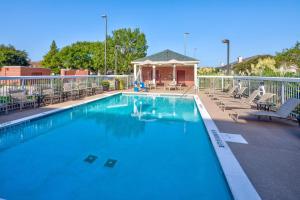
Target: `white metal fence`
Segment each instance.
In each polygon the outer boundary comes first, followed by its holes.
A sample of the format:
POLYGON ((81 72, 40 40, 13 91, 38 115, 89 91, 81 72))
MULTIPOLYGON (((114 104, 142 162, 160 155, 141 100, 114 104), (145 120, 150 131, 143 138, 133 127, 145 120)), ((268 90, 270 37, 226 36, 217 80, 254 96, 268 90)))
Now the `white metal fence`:
POLYGON ((36 99, 32 99, 35 97, 40 96, 47 92, 47 95, 50 95, 49 90, 52 96, 58 96, 61 102, 63 94, 68 92, 71 93, 76 91, 85 95, 92 95, 94 90, 101 89, 102 91, 102 82, 106 81, 110 82, 109 87, 111 90, 118 89, 126 89, 130 88, 133 84, 133 75, 87 75, 85 76, 14 76, 0 76, 0 107, 1 111, 10 109, 14 110, 13 106, 21 107, 25 105, 24 103, 29 104, 33 102, 36 103, 36 99), (115 85, 116 82, 119 85, 115 85), (21 100, 24 99, 24 102, 21 100), (86 91, 90 91, 89 93, 86 91))
MULTIPOLYGON (((287 99, 292 98, 296 98, 300 99, 300 78, 275 77, 265 77, 243 76, 198 76, 197 79, 200 90, 207 89, 209 88, 213 90, 221 90, 225 88, 229 85, 234 85, 239 80, 243 86, 247 87, 246 95, 248 95, 253 91, 258 89, 261 82, 263 82, 265 87, 266 92, 273 93, 276 95, 272 98, 272 102, 279 106, 284 103, 287 99)), ((300 108, 295 112, 300 113, 300 108)))

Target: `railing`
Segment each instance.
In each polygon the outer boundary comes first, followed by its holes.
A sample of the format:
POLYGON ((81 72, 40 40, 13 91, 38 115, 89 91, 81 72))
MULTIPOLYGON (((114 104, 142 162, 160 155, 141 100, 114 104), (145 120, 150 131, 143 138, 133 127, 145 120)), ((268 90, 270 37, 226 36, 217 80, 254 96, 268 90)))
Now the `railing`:
MULTIPOLYGON (((43 91, 49 93, 49 90, 51 90, 52 95, 62 96, 64 92, 69 92, 65 91, 68 85, 69 91, 70 92, 77 90, 78 92, 82 90, 86 94, 88 89, 102 89, 101 83, 104 81, 109 81, 111 90, 118 89, 127 89, 133 86, 133 75, 87 75, 85 76, 4 76, 0 76, 0 108, 2 112, 5 108, 6 112, 9 105, 10 106, 23 103, 19 98, 26 98, 27 100, 33 96, 37 97, 37 94, 43 94, 43 91), (116 79, 118 79, 118 88, 115 87, 116 79), (19 92, 18 94, 13 96, 13 92, 19 92), (17 102, 13 102, 15 98, 17 102)), ((23 105, 17 105, 22 107, 23 105)))
MULTIPOLYGON (((198 85, 200 90, 207 89, 209 88, 213 90, 223 90, 228 85, 234 85, 239 79, 241 84, 247 88, 246 94, 250 95, 251 92, 258 89, 261 82, 263 81, 266 92, 272 93, 276 94, 271 101, 278 106, 284 103, 287 99, 292 98, 296 98, 300 99, 300 78, 273 77, 266 77, 244 76, 197 76, 198 85)), ((295 112, 300 113, 300 108, 295 112)))

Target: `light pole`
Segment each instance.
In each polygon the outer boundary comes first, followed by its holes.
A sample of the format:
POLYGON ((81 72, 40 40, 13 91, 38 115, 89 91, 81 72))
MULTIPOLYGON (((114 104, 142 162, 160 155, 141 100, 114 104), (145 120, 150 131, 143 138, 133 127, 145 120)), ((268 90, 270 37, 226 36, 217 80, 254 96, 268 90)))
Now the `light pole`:
POLYGON ((186 55, 187 43, 187 36, 191 33, 185 32, 184 35, 184 55, 186 55))
POLYGON ((117 55, 118 57, 117 52, 119 48, 120 50, 120 45, 115 45, 115 69, 114 74, 117 75, 117 55))
POLYGON ((102 17, 105 21, 105 45, 104 60, 105 66, 104 73, 106 76, 107 72, 107 17, 108 19, 107 15, 102 15, 102 17))
POLYGON ((197 48, 194 48, 194 52, 193 57, 196 58, 196 56, 197 48))
POLYGON ((230 63, 230 40, 228 39, 224 39, 222 42, 225 44, 227 44, 227 75, 229 75, 230 70, 230 66, 229 61, 230 63))

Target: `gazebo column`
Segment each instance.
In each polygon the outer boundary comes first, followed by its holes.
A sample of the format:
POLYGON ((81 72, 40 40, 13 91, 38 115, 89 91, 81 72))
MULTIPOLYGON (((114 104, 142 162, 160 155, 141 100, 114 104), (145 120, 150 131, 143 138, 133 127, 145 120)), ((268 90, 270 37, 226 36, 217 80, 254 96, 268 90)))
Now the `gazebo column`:
POLYGON ((154 85, 156 82, 156 67, 154 64, 152 67, 152 71, 153 81, 152 79, 154 85))
POLYGON ((140 74, 139 72, 140 78, 140 82, 143 82, 142 71, 142 66, 140 64, 139 69, 140 74))
POLYGON ((174 63, 173 68, 173 82, 176 82, 176 65, 174 63))
POLYGON ((137 79, 137 66, 138 65, 134 64, 134 81, 138 80, 137 79))
POLYGON ((198 89, 198 85, 197 76, 197 64, 194 64, 194 83, 195 89, 198 89))

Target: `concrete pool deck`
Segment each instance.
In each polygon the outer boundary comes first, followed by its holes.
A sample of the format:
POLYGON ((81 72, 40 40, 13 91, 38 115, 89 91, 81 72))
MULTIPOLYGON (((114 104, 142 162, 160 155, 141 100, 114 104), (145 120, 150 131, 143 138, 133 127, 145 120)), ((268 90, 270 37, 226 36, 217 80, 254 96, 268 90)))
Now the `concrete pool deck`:
MULTIPOLYGON (((272 122, 267 121, 258 121, 254 118, 250 118, 245 120, 241 119, 238 123, 232 120, 227 114, 222 111, 204 94, 200 92, 199 97, 221 132, 237 134, 241 134, 248 143, 248 144, 235 143, 227 142, 235 156, 262 199, 299 199, 300 194, 300 129, 296 123, 292 123, 273 120, 272 122)), ((91 100, 100 98, 121 91, 115 91, 88 97, 84 99, 55 104, 40 108, 27 110, 20 112, 16 112, 0 116, 0 123, 4 123, 10 121, 57 109, 91 100)), ((174 91, 164 91, 154 90, 155 93, 174 93, 174 91)), ((185 91, 175 91, 175 93, 182 93, 185 91)), ((192 91, 187 92, 192 94, 192 91)))
POLYGON ((285 199, 296 200, 300 198, 300 128, 295 121, 295 123, 279 120, 263 120, 259 121, 253 117, 247 117, 236 122, 229 117, 228 113, 223 111, 203 93, 200 93, 199 96, 206 108, 212 118, 221 132, 240 134, 249 144, 235 143, 228 142, 229 145, 232 151, 262 199, 268 199, 273 200, 278 199, 285 199))

